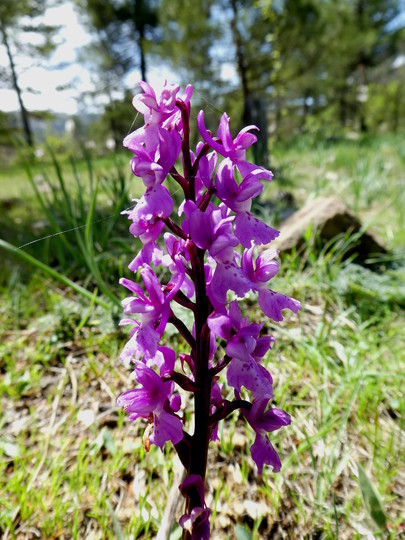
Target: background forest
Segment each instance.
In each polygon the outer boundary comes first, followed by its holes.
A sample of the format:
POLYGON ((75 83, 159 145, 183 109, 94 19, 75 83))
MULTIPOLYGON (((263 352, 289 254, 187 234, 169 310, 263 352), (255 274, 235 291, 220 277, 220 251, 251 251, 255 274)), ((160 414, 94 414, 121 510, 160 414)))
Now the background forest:
MULTIPOLYGON (((168 520, 163 511, 177 498, 178 466, 170 446, 143 451, 144 422, 129 422, 116 403, 118 395, 132 387, 131 370, 117 359, 128 335, 117 325, 122 315, 120 276, 134 277, 126 268, 142 245, 129 234, 127 218, 121 214, 142 194, 141 181, 130 172, 130 153, 122 148, 122 139, 141 124, 131 103, 140 79, 161 87, 165 81, 194 86, 192 126, 199 108, 204 108, 207 127, 215 131, 224 110, 230 115, 233 137, 247 123, 260 126, 260 137, 251 158, 274 171, 274 180, 266 186, 251 212, 281 231, 293 213, 322 197, 337 196, 357 218, 361 229, 344 228, 326 241, 311 224, 302 229, 302 244, 281 252, 277 289, 301 301, 302 311, 276 325, 266 319, 264 329, 278 341, 263 361, 274 377, 275 406, 287 410, 293 423, 272 438, 283 465, 281 473, 259 476, 249 453, 251 438, 238 414, 219 426, 220 441, 210 448, 208 504, 212 510, 212 536, 215 540, 400 538, 405 529, 405 312, 405 1, 399 0, 0 0, 0 536, 5 539, 150 539, 177 540, 182 534, 178 523, 181 507, 168 520), (377 236, 383 249, 360 260, 357 256, 366 232, 377 236), (56 14, 68 7, 76 22, 67 37, 62 16, 56 14), (53 90, 39 107, 40 90, 53 90), (66 41, 72 44, 72 54, 61 53, 66 41)), ((257 304, 248 296, 242 306, 251 320, 260 320, 257 304)), ((181 350, 176 330, 164 334, 163 341, 181 350)))
MULTIPOLYGON (((363 132, 397 131, 404 127, 405 103, 404 89, 405 69, 404 7, 399 0, 358 0, 354 1, 284 0, 265 1, 227 0, 207 1, 191 0, 138 0, 106 2, 100 0, 75 1, 75 7, 92 41, 80 51, 80 63, 91 72, 92 90, 76 97, 82 105, 74 121, 76 125, 75 139, 92 139, 99 145, 110 137, 119 147, 123 134, 128 131, 133 114, 129 97, 136 92, 134 80, 147 80, 151 72, 164 66, 175 80, 184 84, 192 80, 200 100, 205 99, 219 110, 227 110, 237 124, 266 119, 269 135, 281 138, 307 133, 329 137, 336 136, 344 130, 363 132), (97 113, 97 123, 81 125, 80 116, 86 109, 97 113)), ((1 41, 8 57, 0 71, 1 85, 17 91, 21 119, 9 118, 4 113, 0 119, 2 144, 6 144, 10 135, 19 125, 30 145, 33 141, 30 117, 52 120, 52 105, 47 113, 27 110, 24 104, 25 93, 35 89, 22 88, 19 81, 18 61, 22 54, 31 56, 33 62, 45 65, 51 55, 57 55, 59 45, 58 26, 46 24, 46 2, 22 0, 4 3, 0 9, 1 41), (34 36, 28 42, 23 36, 34 36)))

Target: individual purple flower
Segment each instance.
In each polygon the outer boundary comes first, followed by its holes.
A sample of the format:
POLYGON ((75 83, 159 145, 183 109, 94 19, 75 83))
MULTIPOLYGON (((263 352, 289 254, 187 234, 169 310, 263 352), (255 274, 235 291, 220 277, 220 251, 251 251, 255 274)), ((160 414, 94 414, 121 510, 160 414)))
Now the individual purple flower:
MULTIPOLYGON (((164 233, 164 241, 167 254, 162 259, 161 264, 169 269, 173 276, 180 276, 181 282, 179 289, 189 298, 192 297, 195 291, 194 285, 186 273, 186 267, 188 264, 188 255, 184 240, 177 237, 170 233, 164 233)), ((173 291, 173 282, 167 286, 173 291)))
POLYGON ((240 393, 242 386, 251 391, 253 398, 273 398, 272 378, 270 374, 258 361, 264 356, 274 340, 269 337, 259 338, 259 334, 263 324, 254 323, 250 324, 248 318, 242 318, 239 306, 235 300, 229 304, 228 314, 214 314, 209 317, 208 324, 216 336, 220 337, 226 341, 225 354, 231 358, 227 373, 227 383, 240 393))
POLYGON ((276 451, 268 438, 267 433, 275 431, 286 425, 291 424, 291 418, 289 414, 280 409, 274 408, 269 408, 266 412, 265 410, 268 404, 268 399, 254 400, 250 410, 242 409, 244 416, 256 433, 255 443, 250 448, 252 457, 258 468, 259 475, 262 474, 264 464, 272 466, 274 472, 279 472, 281 468, 281 461, 276 451))
POLYGON ((186 530, 191 533, 191 540, 208 540, 210 537, 210 527, 209 520, 211 512, 210 508, 197 507, 199 506, 193 508, 189 514, 185 514, 180 518, 179 522, 182 528, 186 530))
POLYGON ((135 237, 139 237, 143 243, 143 247, 136 257, 129 266, 130 270, 135 271, 144 264, 149 265, 152 260, 157 261, 161 262, 162 252, 155 242, 161 233, 164 227, 162 219, 169 216, 173 208, 173 201, 167 188, 161 185, 157 185, 147 189, 145 193, 138 202, 134 209, 125 212, 132 223, 129 229, 131 233, 135 237))
POLYGON ((183 438, 182 421, 170 411, 169 400, 173 394, 174 384, 171 382, 163 382, 159 375, 151 368, 140 362, 136 362, 135 372, 137 381, 142 387, 130 390, 120 395, 117 401, 118 405, 123 407, 129 415, 129 419, 133 421, 139 418, 144 418, 148 419, 153 413, 153 432, 150 437, 150 441, 162 449, 165 442, 171 440, 175 445, 183 438))
MULTIPOLYGON (((150 238, 141 238, 156 221, 171 214, 173 207, 173 201, 169 191, 165 186, 157 185, 147 189, 144 194, 138 202, 133 210, 128 212, 128 218, 134 222, 130 227, 130 231, 135 237, 140 236, 143 243, 147 243, 150 238)), ((154 240, 159 236, 160 232, 152 238, 154 240)))
POLYGON ((234 165, 230 159, 224 159, 218 167, 215 181, 216 193, 219 199, 223 202, 232 210, 236 212, 244 212, 249 211, 251 207, 252 199, 258 196, 263 191, 263 185, 256 177, 243 179, 239 186, 234 177, 234 165))
MULTIPOLYGON (((150 85, 141 81, 139 84, 145 93, 136 95, 133 100, 133 105, 137 111, 144 115, 145 125, 126 136, 123 142, 124 146, 137 153, 139 149, 139 145, 143 145, 146 151, 155 153, 159 146, 162 146, 160 139, 163 130, 166 134, 166 137, 173 134, 178 139, 182 131, 181 118, 181 114, 176 105, 177 96, 180 86, 166 83, 158 99, 156 93, 150 85)), ((192 86, 188 85, 182 99, 185 103, 189 105, 192 93, 192 86)))
POLYGON ((234 231, 236 236, 243 246, 249 248, 253 239, 255 244, 265 244, 270 242, 278 236, 279 232, 252 215, 250 211, 253 198, 257 197, 263 191, 263 186, 259 179, 260 175, 253 173, 245 177, 239 185, 236 181, 234 175, 234 166, 230 159, 225 159, 218 167, 215 181, 216 193, 218 197, 225 205, 236 213, 235 227, 234 231))
POLYGON ((279 265, 277 261, 274 261, 274 257, 278 255, 278 251, 274 249, 265 250, 258 256, 254 266, 253 261, 253 248, 245 251, 242 256, 241 264, 241 268, 245 276, 252 284, 252 289, 258 292, 258 298, 259 304, 265 315, 278 322, 283 320, 282 309, 289 309, 296 314, 301 307, 300 302, 287 296, 267 288, 267 282, 278 273, 279 265))
MULTIPOLYGON (((163 122, 162 127, 169 131, 175 130, 181 135, 183 135, 183 125, 182 120, 181 113, 180 109, 176 106, 172 115, 167 119, 163 122)), ((180 99, 185 105, 187 110, 190 111, 190 103, 193 92, 193 88, 191 84, 187 85, 183 94, 180 99)))
POLYGON ((199 248, 208 250, 210 255, 216 260, 225 262, 233 259, 234 249, 239 243, 232 233, 232 223, 234 216, 229 215, 227 208, 223 205, 215 207, 211 202, 203 213, 193 201, 187 201, 184 206, 184 212, 187 218, 182 224, 182 229, 189 234, 191 238, 199 248))
POLYGON ((139 346, 137 342, 137 332, 139 331, 140 323, 136 320, 132 318, 125 318, 120 321, 119 325, 122 326, 131 325, 132 327, 129 333, 129 339, 125 344, 119 356, 120 360, 126 365, 131 363, 131 361, 139 360, 143 355, 144 353, 139 346))
POLYGON ((144 115, 145 124, 149 125, 162 123, 172 115, 176 105, 176 98, 181 86, 177 84, 168 84, 166 83, 158 99, 155 92, 155 91, 148 83, 141 81, 139 85, 145 93, 135 95, 133 102, 134 108, 139 112, 144 115))
MULTIPOLYGON (((156 268, 158 266, 162 263, 163 253, 159 246, 153 241, 147 241, 144 245, 133 260, 127 267, 134 272, 144 265, 149 266, 152 262, 156 268)), ((158 228, 159 223, 155 224, 157 225, 153 225, 147 230, 147 234, 153 235, 159 227, 158 228)), ((146 237, 145 233, 142 237, 146 237)))
POLYGON ((273 248, 268 249, 260 252, 255 261, 255 265, 253 262, 254 249, 251 248, 244 251, 241 262, 241 267, 244 273, 252 282, 257 284, 266 283, 278 273, 280 266, 278 261, 274 260, 278 255, 279 251, 273 248))
POLYGON ((154 125, 153 130, 154 134, 153 143, 150 136, 145 140, 150 142, 149 147, 144 147, 144 133, 134 132, 131 139, 125 143, 134 154, 134 156, 131 161, 131 168, 134 174, 141 178, 146 187, 152 187, 157 184, 161 184, 175 163, 179 155, 181 147, 181 136, 175 131, 168 131, 154 125))
POLYGON ((140 272, 143 279, 148 296, 145 293, 140 285, 126 278, 121 278, 120 283, 129 289, 136 296, 128 297, 122 302, 125 314, 140 314, 140 321, 130 340, 132 346, 134 350, 142 351, 150 357, 156 354, 158 343, 166 326, 170 312, 170 301, 179 289, 184 278, 184 272, 179 264, 179 271, 175 277, 170 288, 166 294, 162 290, 161 284, 153 270, 148 265, 143 265, 140 272))
POLYGON ((271 181, 273 177, 272 172, 265 169, 264 168, 246 161, 246 149, 257 141, 257 137, 248 131, 254 129, 258 130, 257 126, 251 125, 244 128, 239 132, 235 139, 232 139, 229 124, 229 116, 225 113, 222 115, 218 131, 218 138, 216 141, 205 127, 204 112, 200 111, 197 117, 197 124, 201 135, 205 142, 218 153, 231 161, 235 165, 244 179, 250 176, 254 176, 267 181, 271 181))
POLYGON ((246 157, 246 149, 253 145, 257 141, 257 137, 249 132, 252 128, 258 130, 256 126, 252 125, 244 128, 240 131, 234 140, 232 138, 229 125, 229 116, 225 113, 222 115, 219 126, 218 133, 218 137, 220 141, 214 139, 205 127, 204 112, 201 110, 198 114, 197 119, 197 123, 199 131, 204 141, 208 144, 217 152, 224 157, 228 157, 233 161, 244 161, 246 157))

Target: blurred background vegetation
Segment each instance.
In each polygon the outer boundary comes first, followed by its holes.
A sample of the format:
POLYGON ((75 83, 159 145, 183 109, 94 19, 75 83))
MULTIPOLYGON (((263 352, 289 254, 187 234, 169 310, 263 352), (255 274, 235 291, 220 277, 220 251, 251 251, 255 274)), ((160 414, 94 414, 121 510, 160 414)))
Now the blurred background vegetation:
POLYGON ((0 143, 4 159, 9 158, 12 138, 19 131, 30 145, 42 142, 45 136, 59 153, 85 141, 102 152, 119 148, 123 137, 129 130, 134 115, 129 98, 138 91, 133 82, 136 78, 148 81, 151 72, 163 67, 173 74, 172 81, 193 84, 196 90, 194 103, 203 98, 212 104, 214 112, 225 110, 232 116, 235 129, 244 123, 258 123, 266 127, 270 137, 287 138, 307 133, 324 137, 336 137, 349 131, 365 133, 398 132, 405 127, 405 6, 402 0, 117 0, 74 0, 74 8, 92 40, 80 51, 80 63, 91 72, 93 90, 77 96, 78 103, 85 102, 87 114, 80 113, 64 120, 55 133, 52 128, 56 119, 50 102, 48 112, 28 110, 23 103, 29 88, 21 88, 17 57, 23 54, 44 65, 60 45, 58 25, 46 24, 46 8, 67 2, 57 1, 20 0, 2 3, 0 10, 1 41, 5 60, 0 68, 0 85, 13 90, 18 94, 19 115, 0 113, 0 143), (26 42, 23 34, 37 37, 26 42))

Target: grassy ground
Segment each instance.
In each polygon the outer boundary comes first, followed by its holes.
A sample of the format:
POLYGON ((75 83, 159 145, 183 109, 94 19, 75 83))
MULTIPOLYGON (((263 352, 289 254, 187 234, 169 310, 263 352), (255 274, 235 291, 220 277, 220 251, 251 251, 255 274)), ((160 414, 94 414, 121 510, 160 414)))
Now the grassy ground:
MULTIPOLYGON (((272 149, 276 182, 266 188, 265 199, 275 200, 279 192, 291 192, 298 206, 318 195, 337 193, 384 241, 393 255, 373 272, 343 260, 340 242, 328 253, 317 251, 311 241, 303 253, 282 256, 282 273, 275 288, 299 299, 303 305, 301 313, 275 326, 267 323, 278 344, 266 360, 275 381, 276 404, 292 414, 293 423, 271 439, 282 457, 283 469, 277 476, 268 471, 259 478, 248 451, 253 439, 237 415, 220 428, 222 442, 211 446, 208 502, 213 511, 213 539, 276 538, 334 538, 399 537, 405 526, 404 413, 405 273, 403 248, 405 237, 405 154, 399 138, 387 137, 377 139, 310 143, 307 139, 272 149), (380 518, 371 485, 378 492, 388 525, 384 532, 379 529, 380 518)), ((142 423, 130 424, 115 405, 117 395, 132 386, 129 373, 117 360, 125 339, 124 331, 117 330, 118 308, 107 310, 8 254, 1 267, 0 420, 0 530, 4 538, 155 538, 176 470, 176 463, 168 444, 164 454, 153 447, 147 455, 142 448, 142 423)), ((100 285, 91 273, 80 248, 64 262, 57 258, 63 236, 73 245, 92 241, 95 260, 106 288, 119 298, 126 294, 114 286, 136 248, 126 231, 125 218, 116 219, 105 190, 97 200, 97 225, 84 227, 81 238, 74 231, 30 245, 31 254, 51 264, 57 263, 90 290, 100 285), (112 219, 117 224, 111 229, 105 228, 112 219)), ((39 224, 45 213, 29 195, 29 184, 16 172, 12 179, 2 172, 1 237, 18 245, 51 232, 46 224, 39 224), (23 191, 12 192, 18 183, 23 191)), ((92 195, 79 202, 76 187, 71 199, 77 223, 84 226, 92 195)), ((57 226, 61 232, 71 226, 60 197, 57 226)), ((105 161, 93 174, 113 178, 115 169, 111 161, 105 161)), ((258 319, 256 302, 249 298, 245 304, 246 314, 258 319)), ((283 208, 268 205, 268 218, 276 222, 283 208)), ((180 538, 178 527, 170 538, 180 538)), ((175 336, 165 336, 170 344, 175 336)))

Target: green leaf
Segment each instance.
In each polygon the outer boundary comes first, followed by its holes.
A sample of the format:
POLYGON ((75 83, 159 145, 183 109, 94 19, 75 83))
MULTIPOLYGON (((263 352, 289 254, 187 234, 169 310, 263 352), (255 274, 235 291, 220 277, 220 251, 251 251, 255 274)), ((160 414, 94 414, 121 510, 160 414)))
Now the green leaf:
POLYGON ((307 242, 305 243, 310 243, 312 237, 313 231, 312 222, 309 222, 307 228, 304 233, 304 240, 307 242))
POLYGON ((121 528, 115 512, 111 504, 108 500, 106 500, 106 504, 113 521, 113 526, 115 537, 118 540, 124 540, 125 537, 121 528))
POLYGON ((239 524, 236 524, 235 527, 235 531, 236 539, 239 540, 252 540, 252 537, 250 532, 239 524))
POLYGON ((92 445, 90 452, 91 455, 98 454, 103 447, 112 455, 114 455, 116 451, 115 441, 111 431, 104 427, 100 432, 96 439, 92 445))
POLYGON ((92 293, 71 280, 64 275, 58 272, 48 265, 40 261, 26 252, 1 239, 0 240, 0 247, 15 255, 38 268, 70 288, 88 299, 92 302, 96 303, 108 310, 111 309, 111 305, 96 296, 92 293))
POLYGON ((114 438, 111 431, 105 428, 103 428, 102 433, 104 447, 110 452, 110 454, 114 455, 116 451, 116 448, 114 438))
POLYGON ((21 457, 21 451, 20 447, 16 444, 6 440, 2 439, 1 441, 0 439, 0 450, 2 450, 6 456, 13 459, 19 457, 21 457))
POLYGON ((363 468, 358 463, 358 475, 359 483, 365 507, 372 520, 381 529, 386 529, 387 525, 387 518, 383 508, 379 493, 374 485, 367 476, 363 468))

